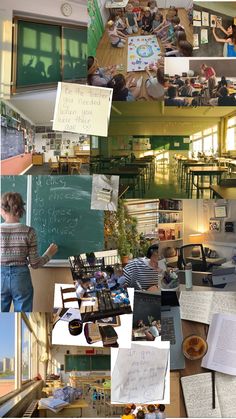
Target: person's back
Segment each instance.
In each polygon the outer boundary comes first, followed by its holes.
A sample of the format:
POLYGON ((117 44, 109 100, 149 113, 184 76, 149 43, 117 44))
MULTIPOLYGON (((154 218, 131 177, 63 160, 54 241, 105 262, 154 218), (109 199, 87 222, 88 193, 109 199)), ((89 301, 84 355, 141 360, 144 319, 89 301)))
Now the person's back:
POLYGON ((218 106, 236 106, 236 101, 235 97, 231 96, 222 96, 218 98, 218 106))
POLYGON ((157 419, 157 416, 155 412, 149 413, 151 412, 145 414, 145 419, 157 419))
POLYGON ((193 89, 191 85, 185 85, 181 87, 180 91, 179 91, 181 96, 187 97, 191 97, 192 95, 193 89))
POLYGON ((170 98, 170 97, 165 99, 165 105, 168 106, 186 106, 186 104, 183 99, 178 99, 177 97, 173 98, 170 98))

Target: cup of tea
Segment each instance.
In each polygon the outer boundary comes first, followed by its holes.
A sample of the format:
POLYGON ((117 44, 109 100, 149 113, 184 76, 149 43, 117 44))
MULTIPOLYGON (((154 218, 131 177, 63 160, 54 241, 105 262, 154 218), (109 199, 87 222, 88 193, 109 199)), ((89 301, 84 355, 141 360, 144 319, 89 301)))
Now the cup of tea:
POLYGON ((183 353, 186 358, 190 360, 196 360, 200 359, 206 354, 208 349, 208 345, 205 339, 200 336, 196 335, 192 334, 194 335, 187 336, 183 341, 182 346, 183 353))

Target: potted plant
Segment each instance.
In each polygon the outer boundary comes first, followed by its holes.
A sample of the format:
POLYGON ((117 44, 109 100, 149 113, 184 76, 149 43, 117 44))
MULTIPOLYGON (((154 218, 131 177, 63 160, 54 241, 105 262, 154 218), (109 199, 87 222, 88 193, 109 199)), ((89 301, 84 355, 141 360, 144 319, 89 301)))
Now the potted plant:
POLYGON ((118 252, 120 256, 122 264, 127 264, 129 260, 130 248, 130 244, 127 240, 126 236, 123 231, 123 233, 120 234, 118 238, 117 245, 118 252))

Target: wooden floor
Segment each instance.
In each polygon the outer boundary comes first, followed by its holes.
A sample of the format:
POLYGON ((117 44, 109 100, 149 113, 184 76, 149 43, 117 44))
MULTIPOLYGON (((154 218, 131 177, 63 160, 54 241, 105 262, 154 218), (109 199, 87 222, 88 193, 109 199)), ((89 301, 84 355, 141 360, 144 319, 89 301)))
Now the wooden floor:
MULTIPOLYGON (((96 56, 98 60, 100 67, 105 67, 113 65, 123 65, 123 69, 116 72, 119 73, 123 73, 125 77, 128 76, 137 80, 143 75, 143 80, 139 97, 138 96, 137 100, 154 100, 147 94, 145 86, 145 80, 149 77, 145 71, 131 72, 127 72, 127 55, 128 45, 127 41, 124 48, 115 48, 111 46, 109 38, 107 32, 105 31, 100 41, 96 52, 96 56)), ((193 39, 192 30, 192 26, 189 22, 187 13, 185 9, 181 8, 178 11, 178 17, 179 15, 181 25, 184 26, 188 40, 191 44, 193 39)), ((160 9, 161 13, 165 16, 168 9, 160 9)), ((139 29, 139 33, 131 35, 129 36, 136 36, 140 35, 141 29, 139 29)), ((159 44, 162 52, 164 52, 163 45, 159 44)), ((155 73, 152 74, 155 75, 155 73)))

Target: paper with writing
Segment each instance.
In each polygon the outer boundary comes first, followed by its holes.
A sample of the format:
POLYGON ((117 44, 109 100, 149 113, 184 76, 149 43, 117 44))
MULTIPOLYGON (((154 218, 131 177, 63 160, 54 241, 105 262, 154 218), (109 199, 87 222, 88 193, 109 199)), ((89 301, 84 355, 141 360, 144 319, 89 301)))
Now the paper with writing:
POLYGON ((231 417, 232 418, 236 418, 236 377, 229 375, 220 373, 216 373, 215 377, 216 381, 216 386, 218 394, 219 403, 221 408, 222 417, 227 418, 231 417))
POLYGON ((58 84, 56 100, 54 112, 53 125, 53 130, 58 131, 64 131, 90 135, 103 136, 107 137, 108 133, 108 127, 110 115, 112 99, 112 89, 85 85, 81 85, 73 83, 65 83, 59 82, 58 84))
POLYGON ((151 346, 132 344, 130 349, 119 349, 118 354, 112 374, 112 378, 111 403, 143 403, 160 402, 164 399, 165 387, 165 380, 167 372, 169 353, 169 348, 159 348, 151 346))
POLYGON ((202 361, 202 366, 209 369, 214 370, 219 372, 236 376, 236 316, 227 314, 218 314, 213 315, 209 330, 207 339, 208 345, 208 352, 204 357, 202 361))
POLYGON ((203 323, 210 324, 212 317, 215 313, 225 313, 236 314, 236 292, 200 291, 188 292, 190 291, 182 291, 180 297, 180 307, 181 319, 183 319, 203 323))

